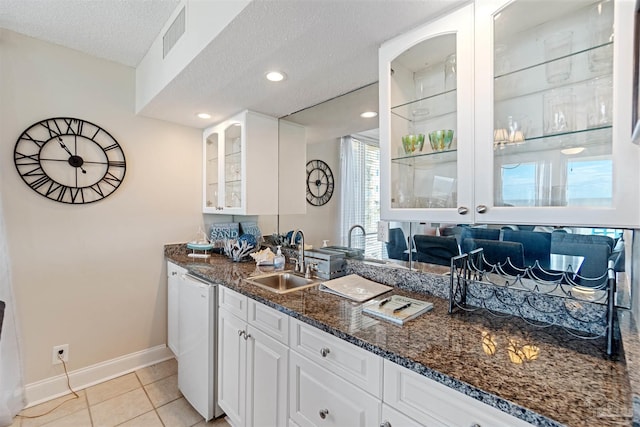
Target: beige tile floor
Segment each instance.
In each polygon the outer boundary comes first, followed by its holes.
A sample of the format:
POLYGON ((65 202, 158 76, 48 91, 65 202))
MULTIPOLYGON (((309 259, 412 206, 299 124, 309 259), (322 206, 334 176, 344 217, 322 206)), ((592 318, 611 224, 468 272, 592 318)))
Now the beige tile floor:
POLYGON ((190 406, 177 388, 177 362, 172 359, 79 391, 79 399, 69 395, 23 410, 15 419, 11 427, 110 427, 114 426, 133 427, 203 427, 207 426, 230 427, 224 419, 213 420, 208 423, 190 406), (66 399, 68 401, 50 413, 46 413, 66 399))

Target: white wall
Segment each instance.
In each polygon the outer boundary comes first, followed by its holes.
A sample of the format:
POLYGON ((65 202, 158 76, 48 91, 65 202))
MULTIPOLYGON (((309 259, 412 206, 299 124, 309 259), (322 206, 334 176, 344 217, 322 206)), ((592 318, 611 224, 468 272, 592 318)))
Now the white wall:
POLYGON ((305 232, 305 244, 311 244, 315 247, 320 247, 323 240, 329 240, 331 245, 340 245, 340 189, 342 184, 340 173, 340 139, 331 140, 307 145, 307 161, 317 159, 325 161, 329 165, 334 176, 334 193, 328 203, 322 206, 314 206, 307 204, 307 214, 295 215, 280 215, 280 233, 285 234, 288 230, 301 229, 305 232))
POLYGON ((74 370, 166 343, 166 271, 162 248, 165 243, 189 240, 202 222, 201 206, 201 131, 151 119, 135 116, 135 73, 134 69, 0 29, 0 179, 19 322, 21 326, 26 384, 63 373, 61 365, 52 366, 52 345, 69 344, 69 369, 74 370), (22 182, 13 164, 13 148, 22 130, 43 119, 60 116, 81 118, 102 126, 120 143, 126 155, 127 169, 123 184, 107 199, 88 205, 68 205, 52 201, 37 194, 22 182))

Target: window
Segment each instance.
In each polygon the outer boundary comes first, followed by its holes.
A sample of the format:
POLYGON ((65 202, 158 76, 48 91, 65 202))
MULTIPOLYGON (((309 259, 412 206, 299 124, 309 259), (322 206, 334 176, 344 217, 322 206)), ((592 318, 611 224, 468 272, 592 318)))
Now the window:
POLYGON ((567 204, 573 206, 612 206, 612 160, 606 158, 602 159, 594 158, 589 159, 571 160, 567 161, 567 204))
POLYGON ((371 132, 366 135, 360 134, 343 137, 341 143, 341 198, 341 227, 342 245, 347 246, 349 229, 354 225, 362 225, 367 232, 363 241, 361 229, 354 229, 352 237, 352 246, 365 250, 365 256, 379 259, 383 257, 383 243, 377 241, 377 225, 380 218, 380 152, 378 139, 373 135, 378 133, 371 132))

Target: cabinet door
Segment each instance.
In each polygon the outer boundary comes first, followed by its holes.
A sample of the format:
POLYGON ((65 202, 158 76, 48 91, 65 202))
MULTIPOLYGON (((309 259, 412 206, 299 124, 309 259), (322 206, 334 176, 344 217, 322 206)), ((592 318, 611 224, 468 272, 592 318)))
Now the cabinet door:
POLYGON ((379 50, 381 175, 381 219, 410 220, 449 221, 457 223, 473 222, 473 215, 466 215, 473 204, 473 102, 473 5, 469 5, 437 21, 425 25, 385 43, 379 50))
POLYGON ((245 425, 249 427, 283 427, 287 426, 288 412, 287 390, 288 384, 288 348, 282 344, 253 327, 248 326, 247 353, 246 417, 245 425))
POLYGON ((222 209, 221 199, 223 190, 220 185, 220 151, 222 146, 221 142, 223 137, 219 128, 212 128, 205 130, 203 137, 203 212, 208 213, 216 213, 222 209))
POLYGON ((246 323, 224 309, 220 307, 218 318, 218 404, 227 415, 233 421, 233 425, 244 425, 245 404, 246 364, 246 345, 244 337, 246 333, 246 323))
POLYGON ((203 212, 233 215, 262 215, 278 213, 278 174, 273 165, 278 164, 278 122, 275 118, 248 111, 245 111, 203 131, 203 212))
POLYGON ((634 2, 579 0, 564 2, 534 2, 523 0, 481 0, 476 2, 476 26, 475 47, 476 57, 475 106, 476 120, 475 209, 477 222, 636 227, 640 221, 638 213, 638 147, 631 144, 632 43, 634 2))
POLYGON ((292 351, 290 354, 289 387, 290 404, 289 415, 293 422, 302 427, 316 426, 355 427, 361 427, 379 425, 381 406, 381 402, 367 393, 292 351))
POLYGON ((167 344, 177 359, 179 354, 179 295, 180 283, 182 282, 184 274, 186 274, 186 270, 168 261, 167 266, 167 273, 168 277, 167 286, 168 290, 167 301, 167 344))

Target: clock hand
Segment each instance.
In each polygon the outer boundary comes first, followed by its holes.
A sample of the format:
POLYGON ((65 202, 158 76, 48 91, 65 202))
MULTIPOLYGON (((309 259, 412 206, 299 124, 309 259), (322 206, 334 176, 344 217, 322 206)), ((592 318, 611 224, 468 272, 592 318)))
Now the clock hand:
MULTIPOLYGON (((75 156, 73 155, 65 144, 60 136, 58 136, 59 143, 62 148, 70 155, 70 159, 71 158, 75 156)), ((85 174, 87 173, 85 169, 80 165, 75 167, 79 167, 83 174, 85 174)))
POLYGON ((61 137, 58 136, 59 143, 62 148, 71 156, 73 155, 68 148, 64 143, 61 137))

